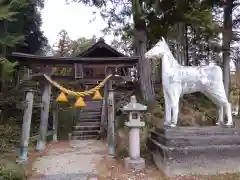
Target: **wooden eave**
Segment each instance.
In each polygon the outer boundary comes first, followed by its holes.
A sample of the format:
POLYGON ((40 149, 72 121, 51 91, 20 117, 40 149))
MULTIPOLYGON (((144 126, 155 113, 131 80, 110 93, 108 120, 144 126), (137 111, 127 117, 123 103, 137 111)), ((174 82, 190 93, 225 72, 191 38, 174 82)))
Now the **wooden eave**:
POLYGON ((127 66, 136 64, 138 61, 139 57, 138 56, 126 57, 128 56, 120 57, 100 57, 102 58, 94 57, 73 57, 75 58, 70 57, 66 57, 46 56, 42 56, 29 54, 21 53, 14 52, 6 57, 12 62, 17 61, 22 65, 39 64, 49 65, 62 64, 66 64, 66 65, 78 63, 76 64, 83 64, 96 65, 100 64, 109 65, 117 65, 122 64, 127 66))

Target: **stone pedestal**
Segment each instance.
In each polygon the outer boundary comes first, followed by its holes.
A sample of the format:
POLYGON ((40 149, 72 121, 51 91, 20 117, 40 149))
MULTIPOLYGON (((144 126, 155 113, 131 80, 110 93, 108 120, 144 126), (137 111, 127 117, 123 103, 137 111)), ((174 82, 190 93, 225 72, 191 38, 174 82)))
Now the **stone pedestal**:
POLYGON ((198 128, 194 127, 176 127, 178 128, 164 129, 157 129, 151 132, 151 134, 148 140, 148 146, 153 156, 153 160, 158 168, 164 171, 167 176, 182 175, 199 174, 206 175, 210 175, 222 173, 227 173, 240 172, 240 131, 234 128, 210 127, 202 127, 198 128))
POLYGON ((125 158, 124 164, 127 169, 141 170, 145 168, 145 161, 144 159, 140 157, 140 128, 145 126, 145 123, 143 122, 138 121, 136 122, 126 122, 125 124, 128 128, 129 126, 129 155, 130 157, 125 158))

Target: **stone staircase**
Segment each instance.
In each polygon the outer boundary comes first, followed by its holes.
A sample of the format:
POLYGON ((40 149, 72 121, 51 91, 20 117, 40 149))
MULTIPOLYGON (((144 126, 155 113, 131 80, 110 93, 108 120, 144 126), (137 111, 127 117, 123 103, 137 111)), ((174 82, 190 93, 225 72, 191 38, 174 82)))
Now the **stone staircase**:
POLYGON ((74 127, 73 125, 72 139, 75 140, 97 139, 100 138, 99 132, 100 133, 101 113, 102 105, 102 101, 85 101, 86 105, 87 106, 78 113, 80 113, 77 120, 76 121, 74 127))

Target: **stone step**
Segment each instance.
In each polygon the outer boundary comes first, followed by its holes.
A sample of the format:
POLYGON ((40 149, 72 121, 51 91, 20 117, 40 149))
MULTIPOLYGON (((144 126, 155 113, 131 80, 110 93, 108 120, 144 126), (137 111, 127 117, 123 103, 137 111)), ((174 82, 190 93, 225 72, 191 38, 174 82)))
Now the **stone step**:
POLYGON ((100 126, 101 121, 79 121, 81 122, 76 122, 76 126, 81 126, 94 125, 99 125, 100 126))
POLYGON ((165 136, 165 135, 154 132, 151 132, 151 139, 152 139, 163 145, 171 147, 179 147, 198 146, 217 145, 240 145, 240 136, 238 135, 221 135, 207 136, 209 137, 203 136, 165 136))
POLYGON ((92 107, 95 108, 93 107, 100 108, 102 107, 102 102, 94 101, 87 101, 85 102, 86 106, 82 109, 89 109, 89 107, 92 107))
POLYGON ((73 126, 74 131, 83 130, 87 129, 92 130, 100 130, 100 125, 94 125, 91 124, 87 125, 83 125, 73 126))
POLYGON ((166 136, 203 136, 207 136, 224 135, 240 135, 240 131, 238 129, 234 128, 229 128, 214 126, 210 126, 212 127, 185 127, 167 128, 156 128, 155 131, 160 134, 162 134, 166 136))
POLYGON ((92 108, 101 108, 102 106, 103 105, 93 104, 87 104, 89 105, 85 104, 87 105, 81 109, 84 110, 92 108))
POLYGON ((101 115, 101 111, 83 111, 79 113, 80 117, 82 115, 101 115))
POLYGON ((99 130, 88 130, 84 129, 86 130, 77 130, 79 131, 74 130, 72 133, 73 136, 86 135, 98 135, 99 134, 99 130))
POLYGON ((90 116, 88 117, 79 117, 77 121, 77 122, 80 121, 89 121, 94 120, 98 121, 102 118, 98 116, 90 116))
POLYGON ((97 116, 101 116, 101 112, 93 112, 95 113, 89 112, 83 112, 85 113, 81 113, 80 112, 79 117, 88 117, 97 116))
POLYGON ((100 119, 101 115, 94 114, 96 115, 81 115, 80 114, 79 119, 84 119, 95 118, 100 119))
POLYGON ((87 105, 92 104, 101 105, 102 103, 102 101, 99 101, 95 100, 97 101, 93 100, 89 100, 91 101, 85 100, 85 104, 87 105))
POLYGON ((72 136, 72 140, 82 140, 95 139, 100 139, 100 136, 98 135, 83 135, 79 136, 72 136))
POLYGON ((83 119, 79 118, 80 119, 76 122, 97 122, 101 120, 100 118, 94 118, 88 117, 90 118, 81 118, 83 119))
POLYGON ((102 107, 89 107, 86 109, 82 109, 80 113, 84 113, 85 111, 85 113, 89 112, 92 113, 101 112, 102 107))

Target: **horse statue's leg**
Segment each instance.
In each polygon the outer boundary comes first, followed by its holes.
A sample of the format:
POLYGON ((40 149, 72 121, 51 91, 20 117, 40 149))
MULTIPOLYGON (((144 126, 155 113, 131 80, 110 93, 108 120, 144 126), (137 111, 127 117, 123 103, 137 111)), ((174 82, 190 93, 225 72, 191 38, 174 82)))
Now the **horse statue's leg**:
POLYGON ((176 127, 177 125, 178 119, 179 107, 179 103, 174 103, 172 106, 172 122, 171 127, 176 127))
MULTIPOLYGON (((218 90, 213 93, 211 88, 210 90, 208 87, 204 87, 206 88, 204 94, 215 102, 217 106, 222 107, 223 107, 224 111, 224 114, 226 114, 228 119, 227 125, 226 123, 225 126, 230 127, 234 126, 233 125, 232 116, 231 104, 229 103, 225 93, 223 84, 222 82, 218 84, 220 85, 214 88, 218 90)), ((219 116, 222 116, 218 118, 220 119, 218 120, 222 120, 223 123, 223 115, 220 115, 220 110, 219 112, 219 116)))
POLYGON ((227 120, 226 126, 231 127, 233 126, 232 113, 231 105, 228 101, 226 104, 225 102, 225 112, 227 116, 228 122, 227 120))
POLYGON ((218 112, 218 122, 217 120, 216 125, 219 125, 217 126, 222 125, 224 124, 224 107, 222 106, 220 106, 218 112))
POLYGON ((179 105, 180 91, 179 92, 177 86, 176 89, 171 92, 171 99, 170 97, 172 104, 171 102, 172 116, 172 122, 171 127, 175 127, 177 126, 178 118, 179 109, 179 105))
POLYGON ((228 118, 227 124, 226 122, 225 126, 230 127, 234 126, 233 125, 232 116, 232 112, 231 105, 228 100, 225 92, 223 82, 219 83, 219 85, 217 89, 219 90, 214 93, 212 93, 212 96, 215 96, 215 99, 219 102, 218 105, 220 105, 224 107, 225 114, 227 115, 227 120, 228 118))
POLYGON ((171 123, 171 107, 169 98, 166 91, 164 90, 163 89, 164 97, 164 101, 165 105, 164 110, 165 110, 164 115, 164 127, 169 127, 171 123))

